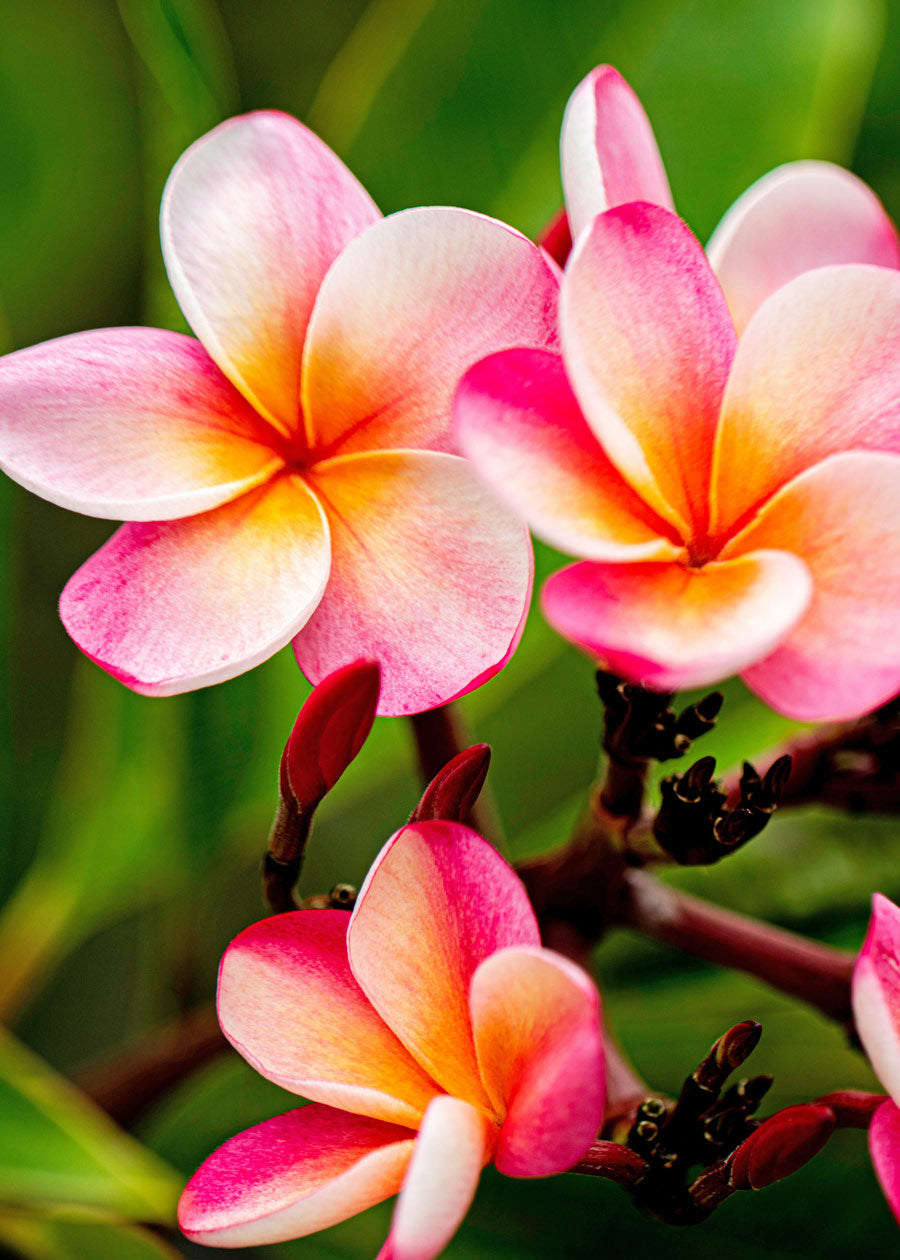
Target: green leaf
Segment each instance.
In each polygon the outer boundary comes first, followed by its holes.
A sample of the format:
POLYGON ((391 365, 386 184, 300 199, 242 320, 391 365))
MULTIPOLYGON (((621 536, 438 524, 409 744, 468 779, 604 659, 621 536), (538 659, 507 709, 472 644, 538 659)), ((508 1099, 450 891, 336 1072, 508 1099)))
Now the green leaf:
POLYGON ((5 1243, 28 1260, 178 1260, 180 1255, 159 1238, 145 1230, 104 1220, 76 1219, 7 1213, 0 1209, 0 1243, 5 1243))
POLYGON ((4 1030, 0 1033, 0 1203, 10 1206, 37 1205, 82 1205, 145 1221, 165 1223, 171 1221, 181 1181, 162 1160, 116 1126, 79 1091, 4 1030))

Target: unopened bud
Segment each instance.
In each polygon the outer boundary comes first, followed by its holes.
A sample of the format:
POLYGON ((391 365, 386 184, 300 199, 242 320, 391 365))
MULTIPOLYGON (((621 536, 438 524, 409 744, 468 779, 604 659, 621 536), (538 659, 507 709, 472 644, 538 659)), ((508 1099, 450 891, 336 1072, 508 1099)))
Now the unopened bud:
POLYGON ((410 823, 433 820, 464 821, 469 815, 483 786, 489 767, 491 755, 490 746, 482 743, 474 745, 460 752, 447 763, 430 782, 410 818, 410 823))
POLYGON ((364 659, 341 668, 329 675, 316 686, 301 709, 285 748, 281 768, 282 793, 286 787, 296 800, 301 811, 312 810, 334 785, 357 755, 372 728, 380 689, 380 669, 377 661, 364 659))
POLYGON ((731 1184, 737 1189, 762 1189, 791 1175, 813 1158, 824 1146, 835 1128, 835 1113, 826 1105, 810 1103, 789 1107, 766 1119, 738 1148, 731 1165, 731 1184))

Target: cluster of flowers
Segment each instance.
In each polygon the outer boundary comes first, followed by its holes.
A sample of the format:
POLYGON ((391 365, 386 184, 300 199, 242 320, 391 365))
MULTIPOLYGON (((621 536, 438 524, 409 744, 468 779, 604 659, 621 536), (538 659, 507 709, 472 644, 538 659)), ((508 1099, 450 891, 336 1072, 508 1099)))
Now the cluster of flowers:
MULTIPOLYGON (((161 696, 238 675, 292 641, 300 667, 313 683, 360 656, 380 662, 382 713, 416 713, 470 691, 501 668, 515 650, 529 606, 533 566, 526 527, 580 561, 553 575, 543 591, 544 612, 555 628, 627 678, 668 691, 737 674, 780 712, 812 720, 860 715, 900 690, 897 577, 900 558, 900 245, 878 199, 853 176, 825 163, 797 163, 768 174, 729 210, 705 252, 675 212, 651 128, 635 95, 614 70, 598 68, 574 92, 562 128, 563 180, 572 250, 563 272, 548 252, 567 238, 564 224, 540 247, 501 222, 455 208, 412 209, 385 218, 338 158, 295 119, 265 111, 227 122, 189 148, 171 174, 162 203, 162 247, 176 297, 197 338, 145 328, 84 332, 8 356, 0 365, 0 465, 17 481, 58 505, 127 523, 71 578, 60 600, 64 625, 84 653, 135 691, 161 696)), ((603 1118, 603 1054, 597 991, 584 972, 542 947, 524 887, 486 842, 458 823, 410 824, 381 851, 353 912, 313 909, 262 920, 237 937, 222 961, 218 1005, 225 1034, 257 1070, 312 1102, 229 1141, 198 1172, 182 1198, 181 1225, 192 1238, 223 1247, 274 1241, 318 1230, 400 1190, 385 1259, 430 1260, 453 1236, 485 1163, 525 1178, 564 1171, 585 1155, 603 1118)), ((894 1098, 875 1114, 872 1155, 893 1208, 900 1213, 900 911, 881 899, 855 975, 859 1034, 894 1098)))

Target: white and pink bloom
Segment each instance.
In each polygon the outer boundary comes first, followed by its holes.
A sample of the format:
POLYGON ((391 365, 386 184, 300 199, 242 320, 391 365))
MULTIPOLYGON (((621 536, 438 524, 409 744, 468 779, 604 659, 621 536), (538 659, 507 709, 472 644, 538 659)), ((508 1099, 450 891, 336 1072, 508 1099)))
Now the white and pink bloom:
POLYGON ((890 1096, 875 1112, 869 1128, 869 1144, 875 1170, 890 1207, 900 1224, 900 908, 881 894, 875 894, 868 933, 854 969, 852 984, 853 1013, 857 1031, 868 1058, 890 1096))
POLYGON ((398 1192, 391 1234, 381 1253, 383 1260, 431 1260, 446 1246, 470 1206, 482 1168, 490 1162, 512 1177, 541 1177, 565 1171, 586 1154, 602 1121, 605 1087, 598 993, 588 976, 566 959, 541 947, 535 918, 521 882, 488 843, 463 825, 436 821, 407 825, 388 842, 369 873, 352 916, 341 910, 304 910, 264 919, 242 932, 226 951, 220 970, 218 1004, 221 1026, 231 1042, 261 1074, 312 1102, 233 1137, 203 1164, 183 1192, 179 1210, 180 1228, 195 1241, 225 1248, 270 1243, 308 1234, 337 1223, 398 1192))
POLYGON ((134 328, 80 333, 10 355, 0 365, 0 466, 23 485, 57 504, 94 516, 128 521, 68 582, 59 606, 66 629, 85 653, 133 690, 162 696, 227 679, 262 661, 293 639, 299 664, 313 682, 360 655, 376 657, 383 667, 382 712, 422 711, 466 691, 503 666, 519 639, 530 593, 532 558, 522 526, 490 496, 453 450, 449 421, 452 392, 464 370, 484 354, 510 345, 554 346, 558 277, 539 249, 510 228, 475 213, 445 208, 414 209, 383 219, 365 191, 329 149, 295 119, 263 111, 229 121, 194 144, 175 166, 162 200, 162 247, 175 295, 199 340, 168 331, 134 328))
POLYGON ((674 213, 636 201, 601 213, 582 233, 566 269, 560 296, 561 354, 518 348, 491 356, 470 370, 457 393, 456 418, 461 445, 490 484, 551 544, 585 559, 551 576, 543 590, 544 614, 559 632, 628 678, 662 690, 704 685, 737 673, 775 709, 803 720, 849 717, 871 709, 900 690, 899 584, 900 572, 900 272, 873 265, 818 267, 781 286, 760 305, 739 341, 724 296, 699 243, 674 213))
MULTIPOLYGON (((759 304, 776 289, 807 270, 826 265, 854 262, 900 268, 900 242, 895 226, 872 190, 852 173, 825 161, 795 161, 776 168, 754 183, 727 211, 707 244, 708 257, 723 290, 737 330, 741 333, 759 304)), ((675 210, 666 173, 649 120, 636 94, 613 66, 603 65, 590 72, 572 94, 564 117, 561 139, 562 178, 570 230, 574 241, 597 214, 626 202, 642 200, 675 210)))

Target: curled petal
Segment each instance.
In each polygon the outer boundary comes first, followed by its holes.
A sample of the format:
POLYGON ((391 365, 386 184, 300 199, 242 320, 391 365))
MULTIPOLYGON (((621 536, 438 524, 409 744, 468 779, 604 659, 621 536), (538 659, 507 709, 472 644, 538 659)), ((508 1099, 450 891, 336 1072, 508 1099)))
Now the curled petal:
POLYGON ((499 1170, 509 1176, 528 1177, 548 1176, 565 1171, 583 1157, 596 1137, 603 1118, 605 1095, 604 1060, 598 993, 589 976, 561 956, 543 949, 510 948, 493 954, 482 963, 472 977, 470 1003, 478 1062, 484 1083, 497 1113, 505 1116, 494 1160, 499 1170))
POLYGON ((415 1145, 414 1131, 313 1103, 267 1121, 232 1138, 211 1155, 191 1178, 180 1199, 178 1219, 181 1230, 191 1239, 207 1245, 230 1248, 258 1246, 305 1236, 345 1220, 398 1192, 415 1145))
POLYGON ((677 557, 682 549, 666 535, 671 532, 622 478, 587 425, 569 385, 561 357, 547 351, 514 349, 491 356, 472 367, 459 386, 454 405, 457 436, 462 450, 494 491, 520 513, 540 537, 558 548, 589 559, 667 559, 677 557))
POLYGON ((674 209, 666 174, 651 125, 637 95, 613 67, 604 64, 590 72, 574 91, 568 103, 564 117, 561 138, 562 177, 573 240, 595 215, 622 203, 641 200, 674 209))
POLYGON ((496 950, 513 945, 539 945, 539 936, 534 914, 524 888, 513 871, 487 842, 464 825, 432 820, 406 826, 387 843, 369 873, 352 916, 347 943, 352 971, 372 1004, 429 1075, 447 1091, 478 1106, 489 1106, 476 1062, 468 1006, 469 982, 480 963, 496 950))
POLYGON ((73 334, 12 354, 0 360, 0 466, 12 478, 46 500, 84 514, 118 520, 169 520, 205 511, 238 496, 274 473, 283 464, 270 445, 275 434, 230 384, 195 339, 157 329, 125 328, 73 334))
POLYGON ((702 250, 684 223, 659 206, 633 202, 599 215, 577 244, 564 277, 559 305, 564 357, 572 384, 587 421, 621 474, 646 503, 687 538, 691 530, 702 534, 707 524, 709 479, 715 430, 736 339, 725 301, 702 250))
POLYGON ((458 1229, 473 1200, 482 1168, 490 1161, 494 1139, 490 1123, 482 1112, 454 1097, 440 1096, 431 1103, 425 1115, 394 1213, 390 1237, 380 1255, 380 1260, 433 1260, 442 1252, 458 1229))
POLYGON ((503 666, 518 644, 530 597, 533 559, 524 525, 491 495, 462 458, 436 452, 394 451, 339 457, 313 468, 310 481, 328 513, 332 542, 332 573, 323 601, 293 644, 301 669, 314 683, 339 666, 364 655, 378 660, 383 674, 378 712, 392 714, 417 712, 445 702, 480 684, 503 666))
POLYGON ((715 683, 769 654, 799 620, 811 599, 812 583, 804 562, 784 551, 755 551, 737 559, 692 570, 681 565, 656 563, 612 565, 585 561, 551 575, 544 587, 541 600, 546 618, 555 629, 627 679, 665 692, 715 683))
POLYGON ((869 1145, 873 1163, 879 1182, 896 1220, 900 1225, 900 1110, 891 1099, 881 1104, 873 1117, 869 1131, 869 1145))
POLYGON ((229 1040, 260 1074, 307 1098, 378 1119, 415 1127, 437 1090, 371 1006, 350 971, 346 943, 349 914, 340 910, 306 910, 265 918, 246 929, 228 946, 219 973, 218 1008, 220 1023, 229 1040))
POLYGON ((210 512, 173 522, 128 524, 122 527, 68 582, 60 600, 60 615, 69 634, 89 657, 136 692, 168 696, 231 678, 262 662, 291 640, 320 600, 328 578, 330 555, 328 525, 316 499, 298 477, 279 476, 268 484, 210 512))
POLYGON ((864 182, 847 170, 824 161, 797 161, 780 166, 754 183, 728 210, 710 239, 706 252, 725 293, 737 330, 741 332, 760 303, 778 288, 807 270, 837 263, 868 263, 895 268, 900 267, 900 248, 896 229, 876 195, 864 182))
POLYGON ((855 448, 900 452, 900 272, 872 266, 846 265, 809 271, 778 290, 759 308, 741 339, 725 395, 716 445, 712 491, 713 531, 729 530, 788 480, 829 455, 855 448))
POLYGON ((856 717, 889 699, 900 689, 900 643, 895 632, 900 609, 894 577, 900 570, 900 456, 861 451, 832 456, 793 479, 767 502, 753 521, 722 553, 723 558, 774 547, 799 555, 812 577, 813 597, 805 614, 771 654, 746 670, 743 680, 775 709, 797 719, 815 721, 856 717))
POLYGON ((881 1081, 896 1103, 900 1096, 900 963, 900 909, 884 896, 876 893, 872 901, 872 914, 867 935, 854 969, 852 981, 852 1001, 855 1024, 864 1049, 881 1081))
POLYGON ((174 167, 164 192, 161 216, 162 247, 171 283, 186 318, 220 368, 254 406, 285 433, 300 432, 300 366, 306 329, 323 275, 346 244, 380 214, 366 192, 328 147, 297 120, 275 111, 261 111, 226 121, 191 146, 174 167))
POLYGON ((346 250, 325 279, 311 323, 303 370, 303 406, 320 458, 357 451, 408 448, 452 449, 451 406, 454 389, 468 366, 491 352, 511 346, 555 346, 558 275, 541 250, 512 228, 479 214, 451 208, 423 208, 398 213, 373 226, 346 250))

